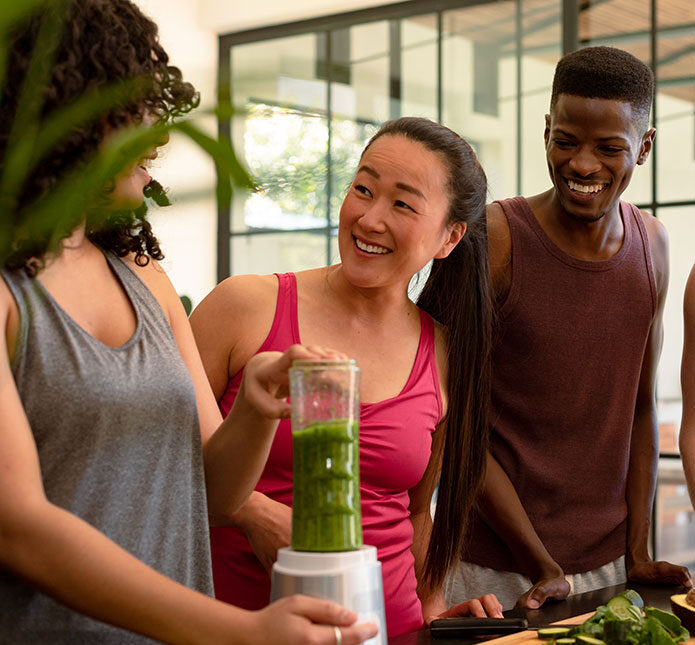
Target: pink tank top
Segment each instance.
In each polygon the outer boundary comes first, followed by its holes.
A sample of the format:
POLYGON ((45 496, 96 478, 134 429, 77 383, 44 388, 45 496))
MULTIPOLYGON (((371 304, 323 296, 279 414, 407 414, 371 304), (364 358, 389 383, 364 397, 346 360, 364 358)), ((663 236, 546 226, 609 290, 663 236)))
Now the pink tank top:
MULTIPOLYGON (((421 605, 416 593, 416 580, 412 552, 413 528, 409 518, 409 490, 422 479, 431 454, 431 437, 443 413, 434 350, 434 326, 430 317, 421 311, 421 336, 414 364, 409 379, 400 394, 382 402, 361 404, 360 435, 361 504, 364 543, 376 546, 382 567, 388 637, 422 628, 423 621, 421 605)), ((211 527, 211 540, 216 598, 247 609, 259 609, 269 604, 270 578, 256 558, 243 532, 239 529, 211 527)), ((279 425, 266 466, 256 489, 273 499, 289 506, 292 500, 292 450, 290 421, 284 419, 279 425)), ((279 284, 276 311, 270 332, 258 351, 283 350, 300 341, 298 329, 296 277, 291 273, 278 275, 279 284)), ((219 405, 224 416, 228 413, 240 385, 243 370, 231 379, 219 405)))
MULTIPOLYGON (((555 561, 569 574, 586 572, 604 565, 626 553, 626 481, 636 397, 646 343, 656 309, 656 291, 646 230, 639 209, 625 202, 619 203, 624 229, 623 245, 614 256, 604 261, 587 261, 572 257, 556 246, 540 225, 525 199, 518 197, 500 202, 509 223, 512 242, 512 281, 508 297, 498 312, 498 323, 492 357, 491 450, 511 480, 538 535, 555 561)), ((526 563, 516 562, 510 550, 480 517, 473 521, 464 558, 473 563, 498 570, 524 572, 526 563)))

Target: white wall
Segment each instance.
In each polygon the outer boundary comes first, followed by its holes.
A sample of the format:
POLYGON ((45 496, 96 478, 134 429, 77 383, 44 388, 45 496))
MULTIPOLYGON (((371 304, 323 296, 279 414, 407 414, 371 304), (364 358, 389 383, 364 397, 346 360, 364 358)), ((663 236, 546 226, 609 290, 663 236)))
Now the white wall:
MULTIPOLYGON (((189 295, 196 304, 213 288, 216 277, 216 206, 214 196, 215 173, 209 158, 187 139, 174 134, 169 144, 160 151, 151 171, 153 176, 168 189, 174 205, 168 208, 156 209, 152 212, 151 221, 166 257, 162 263, 179 293, 189 295), (194 191, 201 196, 192 199, 188 196, 194 191)), ((201 22, 199 4, 193 0, 135 0, 142 10, 160 26, 160 40, 170 56, 170 62, 181 69, 185 79, 193 83, 200 92, 202 109, 215 104, 217 49, 217 33, 201 22)), ((216 130, 215 120, 201 117, 195 120, 213 134, 216 130)))
POLYGON ((287 0, 263 0, 263 2, 251 2, 247 0, 233 0, 225 2, 218 0, 200 0, 196 3, 200 8, 201 24, 222 32, 237 31, 293 21, 389 4, 400 0, 295 0, 291 2, 287 0))

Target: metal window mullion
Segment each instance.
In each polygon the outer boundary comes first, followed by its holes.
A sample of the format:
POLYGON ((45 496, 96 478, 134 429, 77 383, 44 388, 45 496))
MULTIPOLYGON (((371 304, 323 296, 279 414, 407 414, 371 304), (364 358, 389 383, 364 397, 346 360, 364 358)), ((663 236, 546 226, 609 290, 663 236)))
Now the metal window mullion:
POLYGON ((437 121, 442 124, 443 118, 443 12, 439 11, 437 14, 437 121))
POLYGON ((579 13, 578 0, 562 0, 562 54, 563 56, 576 50, 579 48, 579 13))
MULTIPOLYGON (((232 198, 229 205, 222 204, 217 199, 217 242, 216 275, 218 284, 231 274, 231 236, 232 198)), ((232 98, 231 60, 232 54, 232 48, 225 46, 222 39, 218 39, 218 104, 231 104, 232 98)), ((226 137, 232 142, 231 123, 232 117, 226 117, 218 116, 218 134, 219 138, 226 137)), ((220 170, 216 168, 216 174, 220 170)))
POLYGON ((522 172, 522 128, 523 124, 522 101, 522 46, 523 48, 522 35, 523 24, 522 15, 522 0, 517 0, 515 14, 515 26, 516 36, 515 40, 516 58, 516 80, 517 86, 516 111, 516 194, 521 196, 523 179, 522 172))
POLYGON ((400 19, 397 19, 389 21, 389 118, 394 119, 401 116, 402 106, 402 58, 401 54, 402 40, 402 32, 401 34, 402 23, 400 19))
POLYGON ((327 40, 326 56, 327 68, 326 108, 327 130, 326 170, 327 174, 326 181, 326 265, 330 265, 331 234, 330 236, 331 213, 332 183, 332 81, 333 77, 332 42, 332 32, 328 31, 326 36, 327 40))

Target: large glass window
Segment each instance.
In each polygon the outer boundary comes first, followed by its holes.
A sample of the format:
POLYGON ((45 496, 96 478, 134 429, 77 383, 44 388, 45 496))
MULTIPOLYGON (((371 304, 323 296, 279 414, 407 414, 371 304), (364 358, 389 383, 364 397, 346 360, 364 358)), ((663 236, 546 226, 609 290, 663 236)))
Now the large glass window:
POLYGON ((324 261, 325 233, 328 226, 327 211, 328 197, 326 189, 328 178, 326 156, 328 139, 327 104, 327 82, 321 77, 316 35, 310 34, 241 45, 230 51, 232 102, 237 111, 232 123, 232 135, 236 150, 258 184, 258 192, 237 194, 231 208, 230 273, 272 271, 284 267, 307 268, 324 261), (268 235, 273 230, 288 231, 282 234, 268 235), (266 261, 274 259, 274 268, 266 261))

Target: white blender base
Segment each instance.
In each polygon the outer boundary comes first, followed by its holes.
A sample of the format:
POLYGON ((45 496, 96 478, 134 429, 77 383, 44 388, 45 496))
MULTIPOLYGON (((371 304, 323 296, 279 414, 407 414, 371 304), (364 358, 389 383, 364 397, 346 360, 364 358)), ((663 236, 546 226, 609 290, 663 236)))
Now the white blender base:
POLYGON ((356 612, 358 616, 358 622, 369 622, 377 624, 379 631, 376 637, 364 642, 368 645, 387 645, 381 566, 374 546, 364 546, 357 550, 341 552, 318 552, 296 551, 287 546, 278 550, 278 558, 273 567, 271 591, 271 601, 297 593, 330 600, 356 612))

